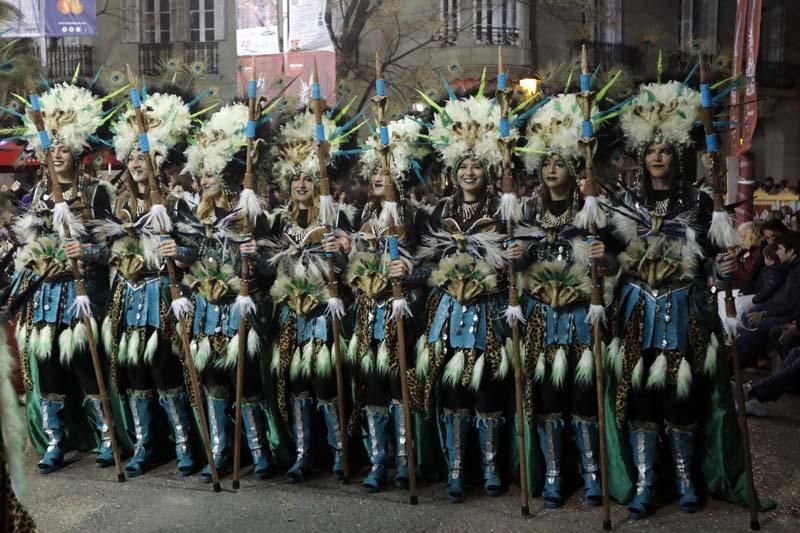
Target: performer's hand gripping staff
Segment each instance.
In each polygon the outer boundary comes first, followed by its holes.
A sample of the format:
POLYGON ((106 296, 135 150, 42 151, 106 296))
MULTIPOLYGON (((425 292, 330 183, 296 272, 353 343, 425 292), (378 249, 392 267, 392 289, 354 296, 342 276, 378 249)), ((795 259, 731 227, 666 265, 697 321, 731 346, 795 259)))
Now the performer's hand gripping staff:
MULTIPOLYGON (((75 317, 82 319, 84 326, 90 333, 86 336, 101 400, 104 422, 109 429, 110 440, 118 482, 125 481, 119 450, 113 423, 113 419, 95 335, 98 329, 92 317, 91 303, 89 299, 80 269, 76 258, 71 258, 70 264, 75 286, 76 298, 72 307, 75 317)), ((69 226, 74 226, 75 216, 71 211, 64 199, 62 189, 56 175, 53 159, 51 139, 45 127, 38 95, 32 94, 30 98, 31 108, 29 112, 36 127, 45 156, 45 163, 48 173, 51 177, 51 190, 54 202, 54 207, 52 215, 53 225, 65 242, 74 239, 69 226)))
MULTIPOLYGON (((340 340, 340 320, 344 314, 344 305, 338 294, 338 283, 335 270, 335 259, 332 254, 327 256, 328 272, 328 289, 329 293, 328 310, 332 322, 334 355, 335 359, 339 426, 341 427, 343 481, 346 485, 350 483, 350 464, 348 448, 347 420, 345 414, 345 400, 343 367, 340 340)), ((311 104, 316 120, 316 128, 315 133, 317 142, 320 177, 319 183, 320 193, 320 222, 325 228, 326 238, 332 234, 332 228, 336 222, 327 170, 327 166, 330 149, 330 143, 326 140, 324 124, 322 120, 326 104, 321 95, 321 90, 316 62, 314 60, 311 104)))
MULTIPOLYGON (((191 302, 182 294, 177 277, 174 258, 166 257, 166 263, 170 284, 170 291, 172 299, 171 309, 177 320, 177 331, 180 338, 186 366, 194 399, 193 405, 200 423, 200 431, 210 469, 214 492, 220 492, 221 488, 211 446, 205 410, 196 369, 190 347, 186 317, 191 309, 191 302)), ((150 210, 148 214, 147 226, 161 236, 162 240, 167 240, 172 229, 172 223, 158 185, 156 164, 152 160, 144 115, 141 106, 141 98, 138 87, 138 80, 128 64, 127 69, 131 88, 130 93, 131 103, 134 109, 139 135, 140 150, 146 154, 145 164, 149 174, 150 210)))
MULTIPOLYGON (((581 91, 577 96, 583 112, 583 120, 579 142, 583 152, 585 163, 584 206, 576 216, 576 226, 588 230, 590 234, 588 239, 590 243, 598 238, 598 229, 608 224, 597 197, 599 187, 593 176, 593 159, 598 140, 594 137, 592 122, 592 110, 596 94, 591 89, 591 74, 588 68, 586 45, 582 47, 580 85, 581 91)), ((611 530, 610 507, 608 477, 607 443, 605 430, 606 424, 604 396, 604 385, 602 359, 602 324, 605 318, 603 295, 603 278, 598 260, 591 260, 591 279, 592 285, 589 314, 586 319, 592 324, 596 393, 598 413, 600 468, 602 496, 603 530, 611 530)))
MULTIPOLYGON (((701 56, 700 66, 701 117, 705 132, 707 162, 712 180, 713 192, 712 196, 714 209, 709 234, 710 241, 715 245, 726 250, 737 244, 737 239, 731 218, 725 210, 724 194, 727 188, 719 164, 719 139, 715 131, 712 114, 713 109, 712 86, 707 82, 704 64, 701 56)), ((754 483, 748 424, 746 415, 745 400, 742 386, 743 382, 736 340, 738 329, 737 311, 729 276, 723 274, 717 286, 724 291, 726 315, 724 323, 728 338, 733 365, 735 382, 734 397, 737 408, 737 415, 742 437, 748 498, 750 513, 750 526, 752 530, 760 530, 758 514, 760 505, 754 483)))
MULTIPOLYGON (((529 508, 527 478, 527 462, 525 440, 525 427, 523 405, 522 367, 520 353, 520 337, 519 324, 524 321, 518 293, 514 263, 508 262, 509 302, 506 317, 512 329, 513 352, 512 357, 514 370, 518 460, 519 466, 521 515, 529 516, 529 508)), ((501 219, 506 221, 507 243, 513 243, 514 235, 514 226, 520 219, 520 206, 513 189, 513 179, 511 165, 512 154, 517 141, 510 135, 509 110, 512 89, 507 86, 507 73, 503 70, 502 49, 498 47, 498 70, 496 99, 501 108, 500 131, 500 142, 504 157, 504 164, 500 213, 501 219)))
MULTIPOLYGON (((398 244, 399 209, 397 188, 393 182, 390 164, 391 148, 386 116, 387 98, 385 94, 385 82, 383 78, 379 55, 376 51, 376 95, 372 99, 380 125, 380 150, 381 171, 385 177, 385 194, 383 211, 388 229, 388 248, 391 261, 395 261, 400 258, 398 244)), ((396 321, 397 330, 398 356, 404 424, 408 431, 406 439, 406 447, 409 475, 409 499, 411 506, 418 503, 416 483, 416 462, 412 427, 407 371, 405 334, 403 318, 411 313, 408 303, 404 297, 400 279, 392 278, 393 296, 391 318, 396 321)))

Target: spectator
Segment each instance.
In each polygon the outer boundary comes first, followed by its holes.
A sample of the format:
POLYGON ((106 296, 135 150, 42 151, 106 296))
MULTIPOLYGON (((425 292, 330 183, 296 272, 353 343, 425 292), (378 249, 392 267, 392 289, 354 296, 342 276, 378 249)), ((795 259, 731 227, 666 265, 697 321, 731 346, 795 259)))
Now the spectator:
POLYGON ((767 194, 771 194, 774 187, 774 179, 770 176, 763 181, 759 185, 759 190, 764 192, 767 194))
POLYGON ((787 233, 776 239, 778 259, 787 267, 786 280, 780 289, 770 298, 765 302, 753 306, 743 319, 744 327, 737 340, 739 356, 742 360, 743 366, 754 361, 759 355, 768 342, 770 329, 776 326, 785 325, 800 317, 800 306, 797 306, 797 299, 800 294, 800 234, 794 233, 787 233))
POLYGON ((737 268, 732 277, 733 284, 738 287, 747 279, 755 264, 761 258, 761 251, 759 229, 754 222, 746 222, 739 225, 736 229, 737 234, 741 243, 741 247, 737 255, 737 268))
POLYGON ((748 415, 757 416, 767 416, 769 412, 767 403, 776 401, 786 392, 795 392, 800 381, 800 346, 794 346, 782 361, 777 371, 770 376, 754 384, 747 383, 743 387, 747 401, 745 405, 745 410, 748 415))
POLYGON ((773 243, 764 247, 762 252, 763 256, 764 266, 761 270, 755 282, 755 293, 751 303, 755 304, 760 304, 768 301, 783 285, 786 279, 788 266, 778 260, 777 252, 778 248, 777 244, 773 243))
MULTIPOLYGON (((762 246, 775 242, 775 239, 788 232, 788 228, 781 222, 776 220, 767 220, 761 225, 760 234, 763 241, 762 246)), ((763 258, 760 253, 759 256, 752 265, 748 274, 742 281, 739 288, 741 294, 756 294, 755 282, 764 266, 763 258)))
POLYGON ((795 211, 791 218, 790 227, 791 231, 797 232, 800 231, 800 211, 795 211))

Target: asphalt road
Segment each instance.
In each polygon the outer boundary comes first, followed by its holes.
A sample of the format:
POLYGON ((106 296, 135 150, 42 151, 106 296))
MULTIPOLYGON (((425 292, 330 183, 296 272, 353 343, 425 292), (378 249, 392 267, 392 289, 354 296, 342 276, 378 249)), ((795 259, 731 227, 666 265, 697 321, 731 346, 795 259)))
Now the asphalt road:
MULTIPOLYGON (((447 501, 442 484, 421 486, 418 506, 408 506, 406 491, 391 489, 373 496, 362 493, 357 483, 344 487, 322 471, 302 485, 289 485, 282 476, 258 482, 245 469, 240 492, 230 491, 230 479, 223 480, 223 493, 216 494, 194 477, 180 479, 169 464, 156 468, 144 476, 119 485, 111 469, 96 469, 91 455, 70 454, 74 462, 62 470, 44 477, 35 473, 35 456, 29 449, 28 458, 30 469, 28 506, 42 532, 78 531, 91 532, 221 531, 226 532, 377 531, 473 531, 601 531, 600 510, 583 506, 579 493, 573 494, 563 509, 542 511, 540 498, 531 500, 531 517, 520 518, 517 487, 497 499, 484 496, 479 486, 471 489, 464 504, 454 505, 447 501)), ((751 419, 756 482, 760 495, 775 498, 779 504, 776 510, 760 515, 763 531, 800 531, 800 397, 790 396, 779 402, 769 418, 751 419)), ((696 515, 681 514, 676 503, 660 508, 650 520, 629 523, 623 506, 612 504, 614 531, 725 531, 749 531, 747 509, 712 500, 696 515)))

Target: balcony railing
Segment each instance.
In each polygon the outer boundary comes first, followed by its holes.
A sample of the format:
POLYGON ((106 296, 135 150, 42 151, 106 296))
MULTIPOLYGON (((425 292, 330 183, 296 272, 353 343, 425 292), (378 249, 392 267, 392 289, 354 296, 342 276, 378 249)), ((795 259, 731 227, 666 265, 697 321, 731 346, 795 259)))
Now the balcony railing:
POLYGON ((588 59, 590 65, 601 65, 606 68, 616 65, 639 65, 640 61, 640 53, 638 47, 626 45, 619 43, 612 43, 600 41, 593 41, 573 40, 568 42, 572 56, 580 55, 583 44, 586 44, 588 59))
POLYGON ((482 44, 505 45, 516 45, 519 39, 520 31, 518 27, 494 27, 482 28, 479 24, 476 27, 476 41, 482 44))
POLYGON ((156 75, 160 74, 160 65, 165 61, 172 56, 173 51, 173 47, 172 43, 140 43, 138 51, 139 53, 139 70, 142 75, 156 75))
POLYGON ((800 66, 780 62, 760 61, 757 63, 756 76, 758 85, 763 87, 781 89, 795 89, 800 87, 800 75, 798 75, 800 66))
MULTIPOLYGON (((80 73, 91 76, 94 72, 93 57, 93 47, 88 45, 65 45, 57 41, 55 44, 48 44, 47 49, 47 74, 50 79, 58 79, 71 78, 74 74, 80 64, 80 73)), ((40 52, 38 44, 32 44, 33 52, 38 56, 40 52)))
POLYGON ((184 43, 184 62, 191 68, 194 66, 204 66, 203 72, 195 72, 198 74, 218 74, 219 70, 218 63, 218 51, 217 42, 212 41, 208 42, 188 42, 184 43))

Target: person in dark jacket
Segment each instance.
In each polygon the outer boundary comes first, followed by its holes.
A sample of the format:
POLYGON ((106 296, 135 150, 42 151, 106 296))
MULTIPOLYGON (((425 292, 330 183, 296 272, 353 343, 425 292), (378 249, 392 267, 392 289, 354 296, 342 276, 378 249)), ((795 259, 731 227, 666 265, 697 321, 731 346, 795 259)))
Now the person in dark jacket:
MULTIPOLYGON (((765 222, 761 227, 760 233, 762 238, 762 248, 772 243, 780 236, 785 234, 790 230, 779 220, 772 219, 765 222)), ((750 267, 749 273, 742 281, 739 287, 741 294, 755 294, 756 291, 755 286, 756 280, 764 266, 764 261, 763 254, 755 260, 750 267)))
POLYGON ((800 317, 800 309, 796 304, 796 299, 800 292, 800 234, 793 232, 782 235, 776 240, 778 260, 787 268, 786 280, 780 289, 765 302, 755 305, 743 318, 744 328, 737 339, 738 351, 743 364, 752 363, 757 356, 763 351, 760 347, 766 346, 769 339, 769 332, 772 327, 786 324, 800 317))
POLYGON ((759 273, 756 279, 753 287, 755 292, 752 302, 754 304, 759 304, 767 302, 772 296, 776 294, 783 285, 786 279, 788 267, 789 266, 779 261, 777 254, 778 244, 772 243, 764 247, 762 254, 764 262, 764 266, 759 273))

